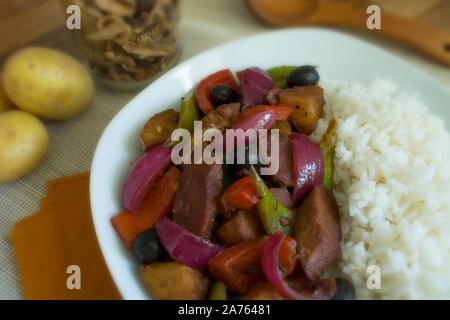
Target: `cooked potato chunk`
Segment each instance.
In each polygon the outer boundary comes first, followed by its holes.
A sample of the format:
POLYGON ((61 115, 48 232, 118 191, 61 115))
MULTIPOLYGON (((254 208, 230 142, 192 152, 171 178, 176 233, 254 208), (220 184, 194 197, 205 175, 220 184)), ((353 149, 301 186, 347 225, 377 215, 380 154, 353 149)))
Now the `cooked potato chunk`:
POLYGON ((141 139, 141 143, 143 152, 147 151, 152 147, 156 145, 160 144, 166 141, 170 136, 173 130, 175 130, 178 126, 179 117, 179 113, 173 109, 169 109, 164 111, 157 114, 150 118, 144 127, 140 135, 141 139))
POLYGON ((239 114, 241 106, 240 103, 236 102, 237 103, 231 103, 222 105, 216 108, 215 111, 218 114, 228 121, 231 125, 235 121, 239 114))
POLYGON ((230 122, 213 110, 203 117, 202 122, 203 130, 205 131, 208 129, 214 128, 215 129, 222 130, 230 126, 230 122))
POLYGON ((208 291, 209 282, 209 278, 199 271, 188 267, 177 262, 160 262, 141 267, 141 275, 146 286, 153 297, 160 300, 198 300, 205 299, 208 291))
POLYGON ((323 94, 323 89, 318 86, 306 86, 302 87, 296 87, 282 90, 280 93, 280 104, 291 106, 293 109, 289 119, 297 129, 301 133, 309 135, 315 130, 318 119, 323 116, 323 105, 325 104, 323 94))

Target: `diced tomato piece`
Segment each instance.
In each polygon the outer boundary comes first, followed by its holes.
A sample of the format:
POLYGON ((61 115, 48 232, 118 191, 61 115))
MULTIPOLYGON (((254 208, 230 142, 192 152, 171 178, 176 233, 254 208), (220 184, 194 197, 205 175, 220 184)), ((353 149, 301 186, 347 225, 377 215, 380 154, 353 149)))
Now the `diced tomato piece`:
POLYGON ((296 240, 291 237, 286 235, 284 240, 280 248, 279 255, 279 263, 282 273, 286 276, 292 273, 296 265, 297 260, 296 251, 297 244, 296 240))
POLYGON ((226 284, 227 288, 232 292, 237 293, 245 293, 251 285, 262 278, 263 274, 261 263, 261 258, 264 246, 267 240, 266 236, 258 238, 244 241, 226 249, 209 261, 208 264, 209 269, 214 278, 226 284))
POLYGON ((179 180, 181 173, 176 167, 172 167, 160 178, 156 182, 151 188, 141 203, 137 213, 132 213, 125 210, 119 214, 111 218, 111 223, 121 238, 127 246, 131 248, 136 237, 142 232, 154 226, 154 225, 158 218, 169 215, 172 210, 173 205, 176 192, 178 190, 179 180))
POLYGON ((281 120, 287 120, 293 110, 290 106, 280 105, 275 106, 269 105, 259 105, 255 106, 249 107, 243 110, 239 115, 236 121, 237 122, 238 122, 253 115, 264 111, 271 110, 274 112, 276 120, 280 121, 281 120))
POLYGON ((251 176, 247 176, 238 180, 231 185, 223 194, 221 199, 222 203, 226 209, 241 209, 245 210, 250 211, 254 205, 258 202, 258 196, 251 176))
POLYGON ((230 70, 228 69, 224 69, 210 75, 206 78, 201 81, 197 86, 195 92, 195 97, 198 105, 204 114, 207 114, 215 108, 211 100, 210 93, 211 89, 215 86, 219 84, 225 84, 230 86, 234 90, 238 93, 239 89, 238 86, 230 70))

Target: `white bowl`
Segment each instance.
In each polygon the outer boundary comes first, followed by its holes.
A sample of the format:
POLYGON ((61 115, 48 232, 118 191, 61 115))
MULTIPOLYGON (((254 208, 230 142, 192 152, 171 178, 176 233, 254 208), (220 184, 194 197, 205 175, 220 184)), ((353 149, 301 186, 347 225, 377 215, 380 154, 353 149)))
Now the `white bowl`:
POLYGON ((450 95, 448 90, 419 70, 386 52, 355 38, 337 32, 311 28, 284 30, 266 33, 236 41, 205 52, 179 65, 165 74, 145 89, 118 113, 105 130, 98 144, 92 166, 90 192, 92 213, 96 232, 104 257, 115 283, 124 299, 150 299, 139 276, 139 267, 131 253, 124 246, 111 225, 110 218, 121 211, 121 192, 126 174, 131 164, 140 154, 139 134, 147 119, 154 114, 170 107, 178 108, 181 97, 190 90, 204 77, 218 70, 226 68, 236 71, 252 66, 268 68, 280 65, 300 65, 307 64, 319 66, 321 76, 334 77, 344 80, 367 83, 377 78, 387 78, 396 82, 401 91, 419 94, 421 100, 431 107, 431 111, 445 119, 448 129, 450 122, 450 112, 448 106, 450 95))

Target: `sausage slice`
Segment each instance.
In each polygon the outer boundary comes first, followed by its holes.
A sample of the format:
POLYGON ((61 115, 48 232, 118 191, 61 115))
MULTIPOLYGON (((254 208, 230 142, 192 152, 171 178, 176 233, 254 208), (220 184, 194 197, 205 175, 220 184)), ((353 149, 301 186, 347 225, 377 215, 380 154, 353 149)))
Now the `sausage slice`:
POLYGON ((264 234, 264 229, 261 223, 258 213, 255 211, 250 212, 239 210, 231 217, 223 222, 218 229, 216 235, 220 242, 229 245, 233 245, 243 241, 256 238, 264 234))
POLYGON ((295 229, 295 238, 297 242, 297 252, 299 255, 300 261, 306 276, 310 280, 317 280, 337 257, 340 247, 341 231, 337 205, 332 193, 322 186, 315 186, 304 201, 297 214, 295 229))
POLYGON ((173 221, 200 237, 205 238, 209 238, 216 214, 216 207, 222 188, 222 166, 218 164, 209 165, 205 164, 190 164, 184 166, 180 179, 180 185, 175 197, 173 212, 173 221))
POLYGON ((280 134, 279 137, 279 154, 272 154, 272 151, 270 143, 271 139, 268 140, 268 153, 273 157, 278 157, 279 163, 279 168, 277 173, 269 177, 273 182, 280 186, 285 186, 289 187, 294 186, 295 178, 294 180, 293 165, 293 153, 291 144, 289 138, 289 136, 280 134))

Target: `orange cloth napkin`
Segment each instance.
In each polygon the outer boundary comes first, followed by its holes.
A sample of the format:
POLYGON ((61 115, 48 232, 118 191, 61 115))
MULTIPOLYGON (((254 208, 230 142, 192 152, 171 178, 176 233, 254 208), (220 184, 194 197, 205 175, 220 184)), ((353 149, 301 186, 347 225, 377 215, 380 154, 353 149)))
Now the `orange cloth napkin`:
POLYGON ((56 179, 47 182, 47 198, 42 199, 40 203, 40 211, 16 223, 11 233, 11 238, 14 246, 25 299, 121 299, 107 268, 98 244, 91 217, 89 194, 89 172, 78 175, 56 179), (71 265, 79 266, 81 288, 70 290, 67 286, 67 280, 74 272, 67 273, 67 268, 71 265))

